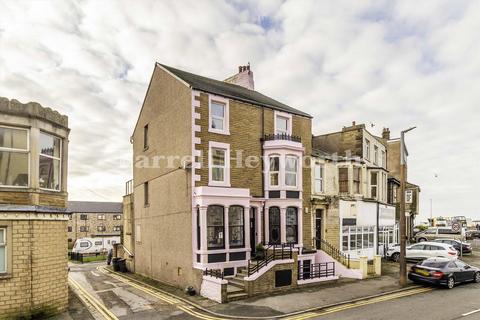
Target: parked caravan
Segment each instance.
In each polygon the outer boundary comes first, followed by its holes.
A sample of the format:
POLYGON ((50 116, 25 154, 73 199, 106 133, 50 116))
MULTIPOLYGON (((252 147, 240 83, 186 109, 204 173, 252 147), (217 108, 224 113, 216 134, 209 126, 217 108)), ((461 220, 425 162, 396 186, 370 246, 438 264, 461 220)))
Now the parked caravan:
POLYGON ((120 243, 120 236, 115 236, 111 237, 80 238, 76 240, 72 249, 72 252, 79 253, 96 253, 107 252, 113 248, 114 243, 120 243))

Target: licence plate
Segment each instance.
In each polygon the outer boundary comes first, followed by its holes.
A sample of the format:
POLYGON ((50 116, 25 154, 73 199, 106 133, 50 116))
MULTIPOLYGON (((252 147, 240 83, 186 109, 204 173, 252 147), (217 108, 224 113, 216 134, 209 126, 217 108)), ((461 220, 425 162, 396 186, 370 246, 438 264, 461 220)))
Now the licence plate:
POLYGON ((417 273, 422 275, 425 276, 429 276, 430 274, 429 272, 421 269, 416 269, 416 271, 417 273))

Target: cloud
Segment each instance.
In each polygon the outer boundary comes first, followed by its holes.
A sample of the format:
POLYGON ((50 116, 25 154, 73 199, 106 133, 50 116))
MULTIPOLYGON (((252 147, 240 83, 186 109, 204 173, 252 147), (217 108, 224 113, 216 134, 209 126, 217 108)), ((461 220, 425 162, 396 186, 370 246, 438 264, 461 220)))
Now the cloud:
POLYGON ((477 164, 480 153, 480 132, 478 128, 480 92, 477 87, 480 82, 480 41, 477 30, 480 26, 480 4, 473 1, 335 1, 230 1, 142 1, 134 5, 126 1, 20 1, 3 3, 0 15, 0 95, 24 101, 36 101, 69 115, 71 129, 69 190, 72 199, 120 200, 124 182, 131 177, 131 147, 129 139, 138 114, 155 60, 207 76, 222 79, 236 72, 238 65, 251 62, 257 89, 273 97, 314 115, 314 133, 322 133, 337 130, 352 121, 374 123, 373 132, 379 134, 382 127, 390 127, 394 136, 407 127, 417 124, 418 128, 407 136, 410 153, 409 179, 422 187, 421 210, 424 218, 429 215, 431 198, 434 205, 434 214, 480 216, 473 201, 480 170, 477 164))

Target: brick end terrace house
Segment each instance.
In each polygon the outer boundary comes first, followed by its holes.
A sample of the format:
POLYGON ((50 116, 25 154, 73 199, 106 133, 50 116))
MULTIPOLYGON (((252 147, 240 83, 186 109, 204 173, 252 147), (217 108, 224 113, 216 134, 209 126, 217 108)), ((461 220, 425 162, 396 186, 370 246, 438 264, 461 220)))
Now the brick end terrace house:
POLYGON ((68 214, 66 210, 67 202, 67 170, 68 148, 68 118, 49 108, 45 108, 36 103, 23 104, 15 100, 0 98, 0 317, 45 317, 49 314, 60 312, 66 309, 68 302, 67 277, 67 228, 68 214))
POLYGON ((311 117, 305 113, 274 100, 253 90, 253 73, 248 65, 240 67, 238 74, 224 81, 210 79, 157 63, 132 137, 134 160, 133 179, 127 192, 125 217, 126 245, 134 260, 129 264, 136 272, 182 288, 192 286, 206 296, 218 301, 225 301, 225 295, 214 290, 224 285, 226 280, 211 281, 211 273, 227 277, 228 299, 289 288, 312 281, 321 274, 330 279, 334 278, 334 260, 316 250, 311 250, 314 246, 314 216, 311 209, 311 171, 309 163, 303 164, 302 157, 312 153, 311 117), (266 256, 273 252, 293 252, 288 259, 283 256, 278 261, 265 266, 252 260, 258 243, 268 246, 266 256), (319 272, 320 262, 330 262, 332 274, 319 272), (255 166, 244 166, 249 157, 266 159, 255 166), (238 288, 230 291, 231 285, 238 288), (206 270, 210 276, 202 275, 206 270))

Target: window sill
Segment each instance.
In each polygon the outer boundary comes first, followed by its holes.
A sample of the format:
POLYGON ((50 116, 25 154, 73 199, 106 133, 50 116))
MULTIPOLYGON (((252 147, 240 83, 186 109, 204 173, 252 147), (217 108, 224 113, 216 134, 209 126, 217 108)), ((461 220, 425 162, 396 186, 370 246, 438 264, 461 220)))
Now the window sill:
POLYGON ((149 208, 150 206, 150 204, 146 204, 145 206, 144 204, 144 208, 149 208))
POLYGON ((208 186, 211 187, 229 187, 227 188, 231 187, 231 184, 230 183, 226 183, 216 182, 209 181, 208 186))
POLYGON ((4 280, 13 278, 13 275, 10 273, 0 273, 0 280, 4 280))
POLYGON ((228 130, 218 130, 210 128, 209 128, 208 132, 213 133, 224 135, 230 135, 230 131, 228 130))

